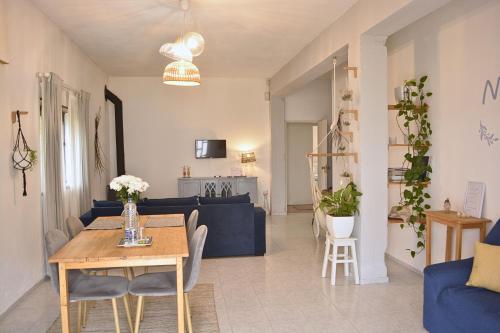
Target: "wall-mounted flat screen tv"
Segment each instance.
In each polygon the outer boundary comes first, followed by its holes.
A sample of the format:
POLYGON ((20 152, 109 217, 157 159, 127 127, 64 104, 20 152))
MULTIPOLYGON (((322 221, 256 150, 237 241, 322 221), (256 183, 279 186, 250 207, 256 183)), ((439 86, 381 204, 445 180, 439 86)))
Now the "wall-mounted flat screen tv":
POLYGON ((226 158, 226 140, 195 140, 195 156, 197 159, 212 158, 226 158))

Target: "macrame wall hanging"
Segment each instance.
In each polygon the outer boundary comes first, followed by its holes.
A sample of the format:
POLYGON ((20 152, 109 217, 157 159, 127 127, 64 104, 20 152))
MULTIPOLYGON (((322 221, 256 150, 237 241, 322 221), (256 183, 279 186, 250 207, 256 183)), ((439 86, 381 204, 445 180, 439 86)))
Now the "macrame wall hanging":
POLYGON ((99 128, 101 120, 101 108, 100 107, 98 113, 97 113, 94 121, 95 127, 94 143, 95 165, 95 171, 100 175, 104 174, 105 168, 103 158, 103 154, 102 156, 103 150, 100 142, 99 135, 99 128))
MULTIPOLYGON (((30 170, 35 165, 37 157, 36 155, 36 151, 31 149, 28 144, 25 138, 24 134, 22 130, 20 116, 21 112, 19 110, 15 112, 15 118, 18 124, 18 129, 16 138, 13 150, 12 158, 13 164, 14 169, 21 171, 23 176, 23 196, 27 196, 26 183, 26 170, 30 170)), ((23 112, 24 115, 26 112, 23 112)))

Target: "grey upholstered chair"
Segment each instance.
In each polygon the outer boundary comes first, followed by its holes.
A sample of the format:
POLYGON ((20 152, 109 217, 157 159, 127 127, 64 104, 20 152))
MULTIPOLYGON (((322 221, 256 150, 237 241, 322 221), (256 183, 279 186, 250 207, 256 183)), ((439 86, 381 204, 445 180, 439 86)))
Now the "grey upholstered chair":
MULTIPOLYGON (((142 310, 144 306, 144 296, 171 296, 177 294, 176 281, 176 271, 170 271, 168 272, 150 273, 138 276, 129 282, 129 294, 138 296, 136 317, 134 333, 138 333, 139 329, 140 321, 142 317, 142 310)), ((201 265, 202 254, 208 230, 207 226, 203 225, 196 229, 194 235, 189 244, 189 257, 184 267, 184 292, 185 308, 189 333, 192 333, 192 327, 188 293, 191 291, 196 284, 199 276, 201 265)))
POLYGON ((187 228, 187 234, 188 242, 190 242, 190 241, 193 237, 197 227, 199 212, 198 210, 193 210, 190 215, 188 219, 187 228))
POLYGON ((70 239, 72 239, 82 231, 86 228, 85 227, 79 218, 72 216, 71 216, 66 219, 66 223, 68 228, 70 239))
MULTIPOLYGON (((70 302, 78 302, 77 332, 80 332, 83 318, 82 303, 88 301, 93 301, 111 299, 112 303, 116 331, 120 332, 119 322, 116 299, 120 297, 123 297, 129 328, 132 333, 132 322, 130 314, 127 291, 129 282, 126 278, 118 276, 96 276, 84 274, 79 270, 70 270, 68 275, 69 297, 70 302)), ((53 255, 69 241, 65 234, 58 230, 51 230, 45 234, 45 240, 46 252, 49 257, 53 255)), ((49 264, 49 273, 53 287, 59 294, 59 279, 58 264, 49 264)))

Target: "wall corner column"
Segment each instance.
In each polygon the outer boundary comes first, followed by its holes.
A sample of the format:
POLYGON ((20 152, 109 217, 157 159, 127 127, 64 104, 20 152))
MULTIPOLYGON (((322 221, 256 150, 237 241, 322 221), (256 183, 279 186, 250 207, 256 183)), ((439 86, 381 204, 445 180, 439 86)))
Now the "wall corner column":
POLYGON ((356 232, 358 238, 360 278, 362 284, 388 282, 387 269, 385 262, 385 253, 387 245, 388 232, 387 227, 388 205, 387 171, 388 165, 388 148, 387 75, 387 50, 385 44, 387 36, 378 36, 362 35, 360 41, 360 86, 359 158, 359 187, 363 194, 361 198, 360 215, 356 232))

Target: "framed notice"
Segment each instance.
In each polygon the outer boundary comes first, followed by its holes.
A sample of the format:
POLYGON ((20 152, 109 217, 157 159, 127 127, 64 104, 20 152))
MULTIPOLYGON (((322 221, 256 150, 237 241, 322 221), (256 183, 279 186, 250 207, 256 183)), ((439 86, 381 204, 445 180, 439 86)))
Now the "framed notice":
POLYGON ((468 182, 466 192, 464 204, 464 212, 469 216, 478 218, 482 218, 482 211, 485 192, 485 184, 478 182, 468 182))

